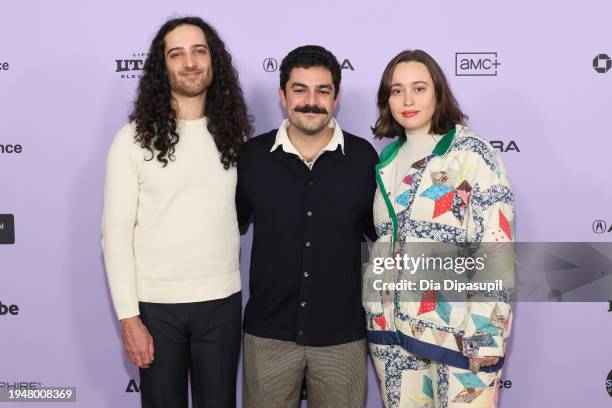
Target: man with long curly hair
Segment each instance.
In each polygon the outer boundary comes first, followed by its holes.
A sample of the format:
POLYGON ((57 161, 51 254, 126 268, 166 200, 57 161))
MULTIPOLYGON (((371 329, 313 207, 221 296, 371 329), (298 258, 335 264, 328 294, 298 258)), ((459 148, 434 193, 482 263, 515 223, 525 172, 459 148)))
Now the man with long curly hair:
POLYGON ((235 407, 235 390, 241 331, 241 283, 239 269, 239 235, 235 205, 237 152, 251 133, 251 123, 231 57, 215 29, 198 17, 186 17, 168 21, 160 29, 152 42, 130 122, 117 133, 109 152, 106 177, 102 244, 110 289, 116 313, 120 321, 124 347, 130 360, 140 368, 142 407, 188 407, 188 376, 190 376, 193 407, 235 407))

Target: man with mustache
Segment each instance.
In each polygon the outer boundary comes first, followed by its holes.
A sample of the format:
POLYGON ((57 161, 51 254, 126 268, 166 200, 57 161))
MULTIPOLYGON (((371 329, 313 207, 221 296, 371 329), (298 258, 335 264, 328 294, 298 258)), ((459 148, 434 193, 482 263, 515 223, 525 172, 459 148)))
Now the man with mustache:
POLYGON ((238 165, 237 207, 239 223, 245 226, 252 216, 254 231, 250 271, 250 297, 244 315, 244 360, 243 407, 299 407, 301 384, 306 383, 310 407, 363 407, 367 374, 364 312, 361 306, 361 265, 360 250, 365 234, 372 239, 376 238, 372 218, 372 204, 376 188, 374 170, 379 157, 368 141, 342 130, 332 115, 339 99, 341 69, 334 55, 322 47, 310 45, 292 50, 281 63, 279 97, 288 117, 279 128, 255 138, 243 146, 238 165))
POLYGON ((190 379, 193 408, 235 408, 236 381, 241 339, 241 281, 239 269, 239 250, 240 238, 235 208, 237 154, 251 129, 246 107, 231 57, 216 30, 197 16, 169 20, 159 30, 151 44, 130 122, 119 131, 110 149, 107 166, 104 205, 103 240, 104 256, 109 285, 116 313, 120 322, 125 351, 132 362, 140 368, 142 406, 149 408, 188 408, 188 379, 190 379))

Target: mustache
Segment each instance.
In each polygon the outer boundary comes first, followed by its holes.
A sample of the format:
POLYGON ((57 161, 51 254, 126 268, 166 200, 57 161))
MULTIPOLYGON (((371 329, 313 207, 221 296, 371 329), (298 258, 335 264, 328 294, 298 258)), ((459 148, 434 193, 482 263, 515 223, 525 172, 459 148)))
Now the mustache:
POLYGON ((295 112, 305 113, 326 114, 328 113, 326 109, 323 107, 318 106, 314 105, 310 105, 306 104, 308 105, 299 106, 295 108, 294 109, 295 112))
POLYGON ((201 73, 202 71, 201 69, 197 67, 191 68, 187 67, 189 68, 185 68, 180 72, 183 73, 201 73))

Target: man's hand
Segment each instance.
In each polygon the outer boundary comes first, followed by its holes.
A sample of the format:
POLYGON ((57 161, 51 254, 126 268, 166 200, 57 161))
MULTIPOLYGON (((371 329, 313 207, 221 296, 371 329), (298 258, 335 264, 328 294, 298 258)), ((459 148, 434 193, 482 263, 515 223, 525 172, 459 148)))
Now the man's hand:
POLYGON ((121 325, 124 348, 131 362, 140 368, 149 368, 154 359, 154 350, 153 339, 138 315, 130 318, 120 320, 121 325))
POLYGON ((501 358, 497 357, 484 357, 482 358, 470 358, 469 361, 469 370, 473 372, 475 375, 478 371, 479 373, 480 368, 497 364, 501 358))

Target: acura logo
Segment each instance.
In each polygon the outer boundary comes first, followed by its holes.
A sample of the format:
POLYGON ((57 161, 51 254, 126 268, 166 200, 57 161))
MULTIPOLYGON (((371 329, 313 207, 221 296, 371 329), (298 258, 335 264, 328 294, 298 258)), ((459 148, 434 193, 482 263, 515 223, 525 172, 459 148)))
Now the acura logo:
POLYGON ((267 72, 275 72, 278 68, 278 63, 276 59, 272 58, 265 58, 263 62, 263 69, 267 72))
POLYGON ((601 234, 607 231, 607 226, 606 221, 602 220, 595 220, 593 223, 593 231, 596 233, 601 234))

